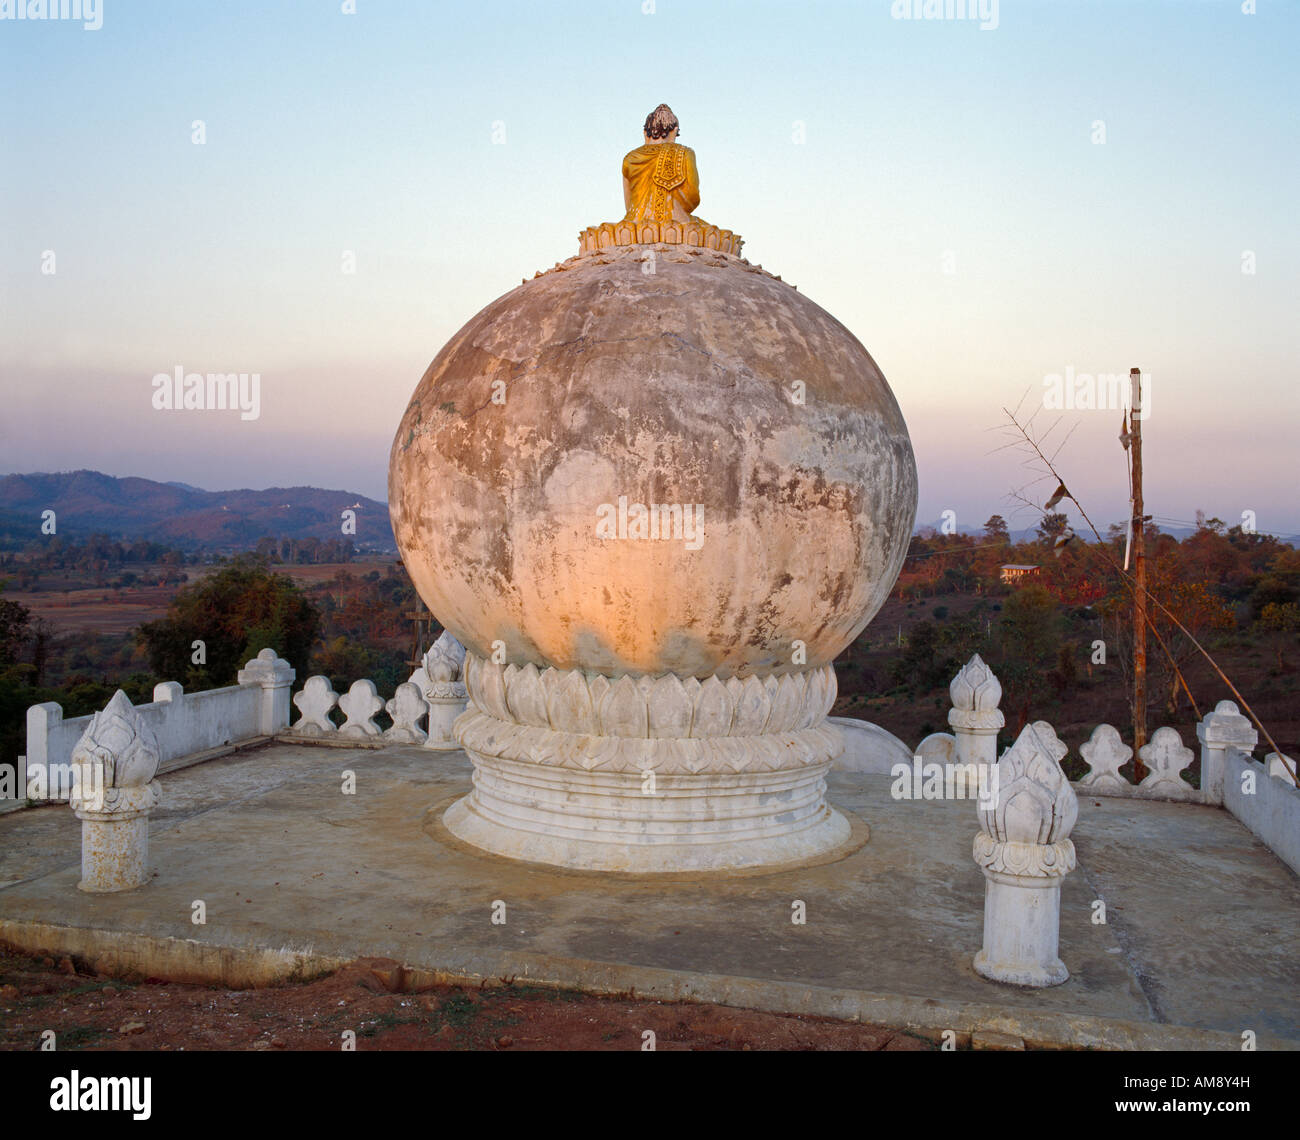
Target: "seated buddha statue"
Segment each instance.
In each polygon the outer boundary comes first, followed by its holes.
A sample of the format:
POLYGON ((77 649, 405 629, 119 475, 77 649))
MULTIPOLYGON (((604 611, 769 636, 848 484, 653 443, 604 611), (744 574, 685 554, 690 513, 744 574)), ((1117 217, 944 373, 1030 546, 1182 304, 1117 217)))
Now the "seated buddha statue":
POLYGON ((644 144, 625 155, 622 166, 624 197, 626 209, 624 220, 632 222, 704 222, 690 213, 700 202, 698 171, 693 150, 676 142, 679 131, 678 119, 666 104, 661 104, 648 115, 644 125, 644 144))

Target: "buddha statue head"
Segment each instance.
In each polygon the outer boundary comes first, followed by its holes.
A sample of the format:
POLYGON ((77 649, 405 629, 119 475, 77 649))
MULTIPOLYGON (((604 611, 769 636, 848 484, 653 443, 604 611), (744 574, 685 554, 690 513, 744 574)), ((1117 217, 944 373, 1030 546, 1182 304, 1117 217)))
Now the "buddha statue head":
POLYGON ((646 118, 643 130, 647 142, 675 141, 679 131, 679 121, 671 109, 667 104, 659 104, 646 118))

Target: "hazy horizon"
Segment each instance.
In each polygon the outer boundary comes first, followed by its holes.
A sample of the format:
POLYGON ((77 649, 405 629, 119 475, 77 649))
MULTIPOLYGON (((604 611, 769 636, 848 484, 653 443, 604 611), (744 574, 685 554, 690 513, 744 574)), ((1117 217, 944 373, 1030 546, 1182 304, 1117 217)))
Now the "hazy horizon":
MULTIPOLYGON (((354 488, 342 486, 328 487, 312 484, 297 484, 277 483, 264 486, 241 485, 219 486, 201 486, 184 481, 159 479, 134 473, 124 473, 114 477, 148 479, 163 484, 179 485, 191 490, 213 494, 291 490, 301 486, 332 493, 360 494, 386 505, 387 501, 384 495, 371 496, 354 488)), ((1152 519, 1161 531, 1172 533, 1194 529, 1197 521, 1159 518, 1152 519)), ((76 473, 80 468, 57 471, 0 471, 0 478, 45 476, 76 473)), ((917 533, 926 528, 940 529, 944 521, 942 517, 927 519, 918 516, 912 532, 917 533)), ((983 523, 971 524, 963 522, 957 525, 957 532, 968 535, 981 533, 984 529, 983 523)), ((1022 525, 1009 522, 1004 515, 1012 534, 1034 532, 1037 522, 1022 525)), ((1258 532, 1284 540, 1300 539, 1300 535, 1258 528, 1258 532)), ((1093 519, 1102 530, 1113 524, 1123 525, 1124 519, 1093 519)), ((1076 536, 1087 542, 1096 541, 1085 524, 1076 536)), ((1220 520, 1229 528, 1237 524, 1229 520, 1220 520)), ((1216 517, 1206 513, 1207 522, 1216 517)), ((1101 537, 1104 541, 1107 536, 1103 533, 1101 537)), ((95 472, 105 475, 109 472, 95 472)))
MULTIPOLYGON (((997 432, 1004 407, 1038 408, 1048 375, 1125 373, 1136 364, 1152 377, 1153 415, 1144 423, 1147 511, 1168 526, 1190 525, 1198 508, 1234 526, 1250 510, 1261 532, 1300 533, 1297 361, 1300 357, 1300 231, 1293 199, 1300 172, 1293 61, 1300 10, 1261 0, 1253 16, 1236 0, 1047 3, 1001 0, 992 29, 973 21, 892 19, 892 3, 567 3, 464 6, 360 3, 352 16, 335 0, 285 5, 105 1, 98 31, 63 21, 0 21, 0 89, 15 112, 0 123, 0 202, 13 223, 0 234, 2 389, 0 463, 18 473, 85 468, 215 489, 304 485, 344 489, 384 501, 391 436, 419 377, 442 345, 487 302, 576 251, 578 229, 622 214, 618 165, 654 104, 670 102, 701 165, 701 216, 745 236, 745 256, 796 285, 861 339, 889 380, 912 435, 920 477, 919 526, 950 509, 963 529, 1001 513, 1016 530, 1037 520, 1007 496, 1031 478, 997 432), (152 377, 176 370, 260 375, 259 413, 155 411, 152 377)), ((1064 411, 1054 441, 1075 430, 1057 463, 1100 528, 1128 514, 1119 411, 1064 411)))

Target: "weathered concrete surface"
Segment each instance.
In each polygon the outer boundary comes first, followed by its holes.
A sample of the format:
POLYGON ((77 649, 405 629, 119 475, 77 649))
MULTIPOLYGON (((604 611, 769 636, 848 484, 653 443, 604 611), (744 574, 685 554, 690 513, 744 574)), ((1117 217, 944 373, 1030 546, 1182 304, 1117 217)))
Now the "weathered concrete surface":
POLYGON ((462 753, 434 754, 415 746, 353 751, 278 744, 163 776, 163 803, 151 820, 151 856, 156 874, 147 887, 109 897, 78 892, 78 824, 70 809, 51 807, 0 817, 0 938, 32 950, 58 951, 137 973, 248 984, 326 969, 361 955, 384 955, 443 978, 527 977, 536 981, 880 1021, 960 1036, 986 1029, 1038 1043, 1124 1048, 1240 1048, 1240 1032, 1254 1029, 1262 1047, 1300 1047, 1300 1004, 1292 966, 1300 932, 1300 883, 1228 813, 1204 806, 1082 798, 1074 836, 1081 866, 1063 888, 1060 951, 1072 978, 1059 988, 1033 991, 983 981, 969 965, 981 939, 983 880, 969 853, 976 824, 973 803, 892 802, 887 778, 832 773, 831 801, 871 824, 871 841, 838 862, 773 873, 638 878, 541 869, 471 852, 442 831, 436 815, 467 788, 470 766, 462 753), (344 769, 357 773, 357 795, 340 794, 344 769), (1091 922, 1096 897, 1107 902, 1107 925, 1091 922), (192 903, 206 902, 207 924, 191 924, 192 903), (806 925, 790 922, 796 899, 806 904, 806 925), (495 900, 506 903, 506 924, 491 923, 495 900))
POLYGON ((417 590, 448 630, 481 659, 501 640, 507 663, 620 673, 738 676, 829 664, 880 608, 902 565, 916 509, 917 477, 909 436, 896 400, 868 351, 840 322, 788 284, 737 257, 695 247, 627 246, 583 255, 525 283, 481 310, 441 350, 416 388, 393 442, 388 497, 396 541, 417 590), (675 506, 674 539, 638 535, 633 508, 675 506), (622 521, 608 538, 597 527, 612 514, 622 521))
POLYGON ((1105 900, 1108 922, 1156 1017, 1189 1025, 1215 1025, 1239 1034, 1246 1030, 1300 1038, 1300 966, 1298 958, 1300 879, 1228 812, 1205 805, 1090 798, 1080 792, 1080 819, 1073 834, 1080 863, 1074 875, 1087 881, 1091 896, 1105 900))

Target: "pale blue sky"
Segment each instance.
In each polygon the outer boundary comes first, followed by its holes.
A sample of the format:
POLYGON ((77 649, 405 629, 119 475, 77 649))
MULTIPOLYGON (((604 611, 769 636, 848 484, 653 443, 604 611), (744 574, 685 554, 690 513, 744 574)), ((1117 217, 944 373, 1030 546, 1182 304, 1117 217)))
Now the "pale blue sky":
MULTIPOLYGON (((215 488, 315 483, 383 497, 390 438, 416 381, 440 346, 484 304, 576 250, 577 230, 622 213, 618 165, 654 104, 670 102, 701 165, 703 217, 744 234, 748 257, 797 285, 856 332, 888 376, 912 432, 921 478, 920 521, 952 508, 963 525, 979 525, 995 510, 1027 526, 1005 497, 1022 478, 1013 455, 993 453, 1001 406, 1036 402, 1047 373, 1150 371, 1156 396, 1146 429, 1148 509, 1163 517, 1189 520, 1198 506, 1233 523, 1252 509, 1262 530, 1300 533, 1297 366, 1300 355, 1300 231, 1295 206, 1300 180, 1300 4, 1263 0, 1246 16, 1239 0, 1000 0, 994 31, 969 21, 891 19, 891 1, 750 3, 620 0, 520 3, 357 0, 357 15, 343 15, 340 0, 103 0, 103 27, 0 19, 0 306, 0 472, 88 467, 215 488), (262 414, 155 412, 150 378, 175 369, 261 372, 262 414), (356 251, 356 275, 340 272, 343 250, 356 251), (55 251, 57 274, 41 274, 42 251, 55 251), (194 119, 206 122, 206 145, 190 142, 194 119), (1240 271, 1245 250, 1258 259, 1254 276, 1240 271)), ((1098 523, 1122 517, 1127 493, 1116 413, 1076 412, 1077 429, 1059 462, 1098 523)))

